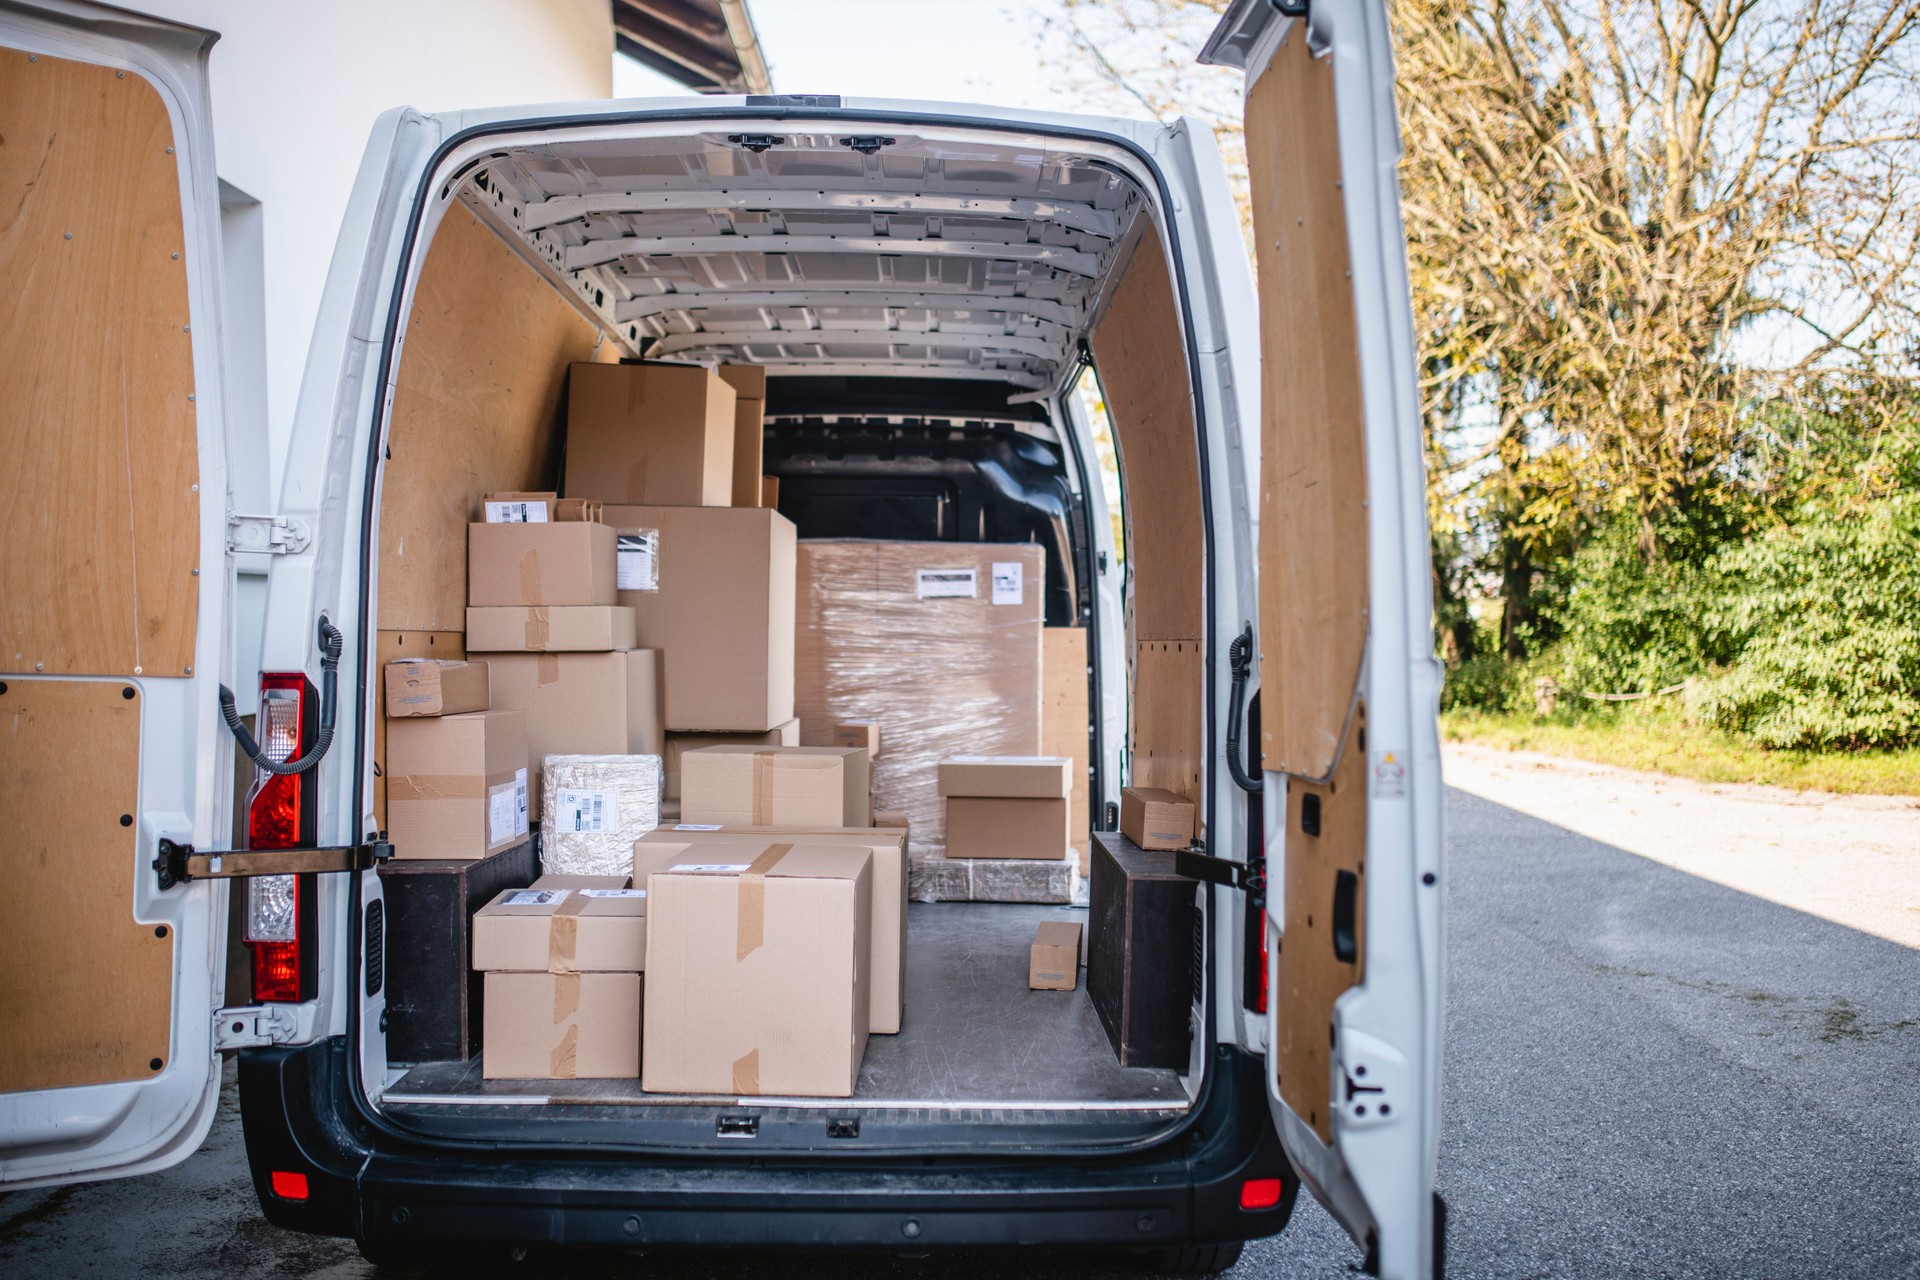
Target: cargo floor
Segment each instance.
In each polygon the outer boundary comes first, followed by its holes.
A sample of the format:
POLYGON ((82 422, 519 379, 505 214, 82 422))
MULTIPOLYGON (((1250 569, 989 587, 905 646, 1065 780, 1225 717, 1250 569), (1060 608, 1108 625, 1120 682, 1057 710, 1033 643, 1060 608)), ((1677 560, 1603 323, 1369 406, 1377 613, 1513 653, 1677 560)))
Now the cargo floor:
MULTIPOLYGON (((854 1100, 857 1106, 888 1108, 981 1108, 999 1111, 1180 1111, 1188 1103, 1182 1080, 1173 1070, 1121 1068, 1085 992, 1084 981, 1074 992, 1032 991, 1027 988, 1028 946, 1040 921, 1059 918, 1085 924, 1087 912, 1063 907, 966 903, 910 904, 906 1011, 901 1033, 870 1037, 854 1100)), ((428 1063, 415 1067, 388 1088, 384 1104, 409 1110, 454 1107, 571 1104, 593 1107, 645 1104, 710 1106, 733 1098, 645 1094, 636 1080, 484 1080, 479 1057, 467 1062, 428 1063)), ((779 1105, 848 1107, 846 1100, 781 1099, 779 1105)))

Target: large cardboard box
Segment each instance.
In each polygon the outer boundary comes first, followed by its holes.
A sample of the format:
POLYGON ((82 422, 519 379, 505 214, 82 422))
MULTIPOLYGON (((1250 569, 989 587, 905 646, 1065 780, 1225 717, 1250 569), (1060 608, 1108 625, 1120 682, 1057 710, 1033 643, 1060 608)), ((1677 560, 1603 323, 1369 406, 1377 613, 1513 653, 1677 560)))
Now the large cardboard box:
MULTIPOLYGON (((608 755, 660 755, 664 749, 661 707, 661 665, 658 651, 643 649, 618 652, 513 653, 488 652, 495 706, 525 712, 530 777, 538 779, 545 757, 557 754, 608 755)), ((543 800, 536 787, 530 802, 530 815, 537 821, 543 817, 543 800)))
POLYGON ((387 663, 384 669, 387 715, 396 717, 439 716, 489 710, 489 677, 486 663, 460 660, 404 659, 387 663))
POLYGON ((681 861, 686 851, 709 845, 729 845, 743 841, 858 845, 872 853, 869 1031, 874 1034, 895 1034, 902 1028, 906 970, 908 870, 907 832, 903 829, 849 828, 792 829, 725 825, 716 830, 676 825, 663 827, 636 843, 636 881, 673 861, 661 851, 670 846, 681 861))
POLYGON ((472 965, 477 970, 540 971, 556 973, 591 972, 640 972, 644 966, 646 927, 646 890, 623 887, 547 884, 503 891, 474 915, 472 923, 472 965))
POLYGON ((729 385, 707 369, 696 365, 575 363, 570 370, 564 490, 568 497, 600 499, 604 502, 726 507, 731 503, 733 490, 735 393, 729 385))
POLYGON ((1041 630, 1044 619, 1044 551, 1035 545, 810 540, 800 544, 796 644, 796 705, 805 745, 829 745, 834 724, 872 720, 882 725, 883 751, 872 763, 875 807, 906 814, 916 844, 937 846, 944 841, 944 806, 934 784, 937 761, 958 754, 1032 755, 1040 751, 1041 630))
POLYGON ((615 605, 616 578, 615 535, 608 525, 589 522, 475 523, 468 525, 469 605, 479 607, 615 605))
POLYGON ((769 730, 757 733, 667 732, 664 762, 664 798, 676 802, 680 799, 680 759, 685 752, 718 745, 773 746, 799 746, 799 724, 797 717, 769 730))
POLYGON ((507 708, 449 716, 394 718, 388 725, 386 770, 389 836, 397 858, 482 858, 527 838, 530 782, 525 714, 507 708))
POLYGON ((937 784, 940 795, 948 797, 982 797, 1067 798, 1071 788, 1071 760, 1062 757, 961 755, 942 760, 937 767, 937 784))
POLYGON ((765 747, 722 745, 685 752, 681 758, 681 822, 794 827, 816 826, 864 827, 870 820, 869 762, 865 748, 819 747, 765 747))
POLYGON ((636 648, 636 623, 632 609, 619 606, 477 607, 466 609, 467 648, 477 651, 517 651, 538 652, 626 650, 636 648))
POLYGON ((1010 797, 949 797, 946 802, 947 837, 944 856, 953 859, 1057 859, 1069 853, 1069 810, 1066 798, 1010 797))
POLYGON ((485 973, 483 1079, 549 1079, 634 1078, 639 1074, 642 977, 636 972, 549 973, 492 971, 485 973))
POLYGON ((1184 797, 1165 789, 1128 787, 1123 789, 1120 808, 1120 830, 1143 850, 1185 850, 1192 842, 1194 831, 1195 805, 1184 797))
POLYGON ((608 506, 604 516, 620 537, 620 603, 636 609, 639 644, 664 653, 666 728, 676 731, 763 732, 794 718, 795 530, 792 523, 771 510, 727 508, 608 506))
POLYGON ((1057 990, 1070 991, 1076 989, 1081 948, 1081 925, 1075 922, 1047 921, 1039 925, 1030 947, 1029 988, 1035 990, 1057 990))
POLYGON ((871 853, 864 847, 781 843, 698 847, 703 860, 649 874, 648 983, 644 1014, 642 1086, 648 1092, 846 1097, 853 1094, 868 1035, 871 853))
POLYGON ((769 504, 762 503, 763 479, 765 367, 750 365, 721 365, 717 371, 720 378, 733 388, 736 398, 733 437, 732 504, 736 507, 756 507, 769 504))

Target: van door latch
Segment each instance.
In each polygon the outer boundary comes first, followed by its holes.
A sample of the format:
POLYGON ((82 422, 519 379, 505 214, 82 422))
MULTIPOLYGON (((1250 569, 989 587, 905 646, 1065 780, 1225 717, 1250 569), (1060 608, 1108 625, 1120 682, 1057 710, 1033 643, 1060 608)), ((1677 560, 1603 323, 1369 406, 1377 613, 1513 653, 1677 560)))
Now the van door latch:
POLYGON ((290 1006, 263 1006, 233 1007, 216 1010, 214 1016, 214 1043, 217 1050, 248 1048, 289 1042, 296 1038, 298 1027, 295 1011, 290 1006))
POLYGON ((157 854, 150 864, 157 876, 158 887, 163 891, 187 881, 202 879, 239 879, 259 876, 361 871, 392 858, 392 843, 384 841, 336 847, 272 850, 199 852, 191 844, 180 844, 164 837, 159 840, 157 854))
POLYGON ((1174 870, 1178 875, 1212 884, 1225 885, 1243 890, 1258 898, 1263 898, 1265 886, 1264 867, 1233 861, 1193 850, 1180 850, 1174 852, 1174 870))
POLYGON ((229 553, 295 554, 305 550, 311 541, 311 530, 304 521, 294 518, 229 513, 227 520, 227 549, 229 553))

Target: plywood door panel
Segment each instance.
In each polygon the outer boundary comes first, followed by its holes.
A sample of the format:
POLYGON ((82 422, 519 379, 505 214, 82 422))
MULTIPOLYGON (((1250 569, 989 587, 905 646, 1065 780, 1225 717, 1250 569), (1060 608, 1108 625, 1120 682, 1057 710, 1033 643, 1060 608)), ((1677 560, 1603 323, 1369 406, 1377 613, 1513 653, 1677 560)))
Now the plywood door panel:
POLYGON ((1090 758, 1087 629, 1062 627, 1043 630, 1043 654, 1041 755, 1064 756, 1073 760, 1073 788, 1070 800, 1071 839, 1084 875, 1089 871, 1090 812, 1088 771, 1090 758))
POLYGON ((1367 629, 1368 554, 1364 442, 1356 326, 1334 104, 1333 61, 1311 57, 1300 23, 1250 89, 1245 113, 1257 253, 1261 334, 1261 517, 1259 535, 1263 768, 1307 778, 1325 778, 1333 767, 1356 693, 1367 629))
POLYGON ((1357 717, 1334 779, 1325 784, 1289 779, 1284 874, 1284 929, 1279 960, 1278 1007, 1287 1013, 1277 1020, 1279 1088, 1283 1102, 1315 1129, 1323 1142, 1330 1142, 1329 1082, 1333 1005, 1340 995, 1362 981, 1365 951, 1366 768, 1364 711, 1357 717), (1337 878, 1342 869, 1355 874, 1355 961, 1339 961, 1333 946, 1332 914, 1337 878), (1302 814, 1309 797, 1318 799, 1320 835, 1304 834, 1302 814))
POLYGON ((139 860, 136 826, 121 821, 137 812, 141 699, 123 682, 0 680, 0 876, 7 890, 0 897, 0 1093, 147 1079, 163 1068, 169 1056, 174 946, 170 931, 133 920, 133 895, 139 860))
POLYGON ((379 628, 463 631, 466 596, 466 530, 485 491, 552 491, 557 480, 564 390, 569 363, 593 359, 596 328, 463 205, 450 209, 430 244, 408 320, 394 398, 380 517, 379 628))
POLYGON ((374 746, 375 777, 373 785, 374 809, 377 826, 384 831, 386 824, 386 792, 384 772, 387 722, 385 712, 385 664, 407 658, 465 659, 466 655, 464 631, 381 631, 377 633, 374 672, 375 699, 374 746))
POLYGON ((156 88, 134 72, 0 48, 0 451, 8 470, 0 522, 0 670, 91 675, 183 675, 193 660, 198 604, 198 450, 186 256, 194 247, 184 232, 176 139, 156 88))
POLYGON ((1195 801, 1204 822, 1205 809, 1201 786, 1202 749, 1204 726, 1204 670, 1201 644, 1196 640, 1140 641, 1136 647, 1134 676, 1132 784, 1140 787, 1163 788, 1195 801))
POLYGON ((1149 226, 1144 230, 1092 335, 1091 347, 1121 461, 1133 601, 1133 634, 1137 640, 1183 640, 1202 634, 1203 540, 1194 404, 1179 309, 1160 236, 1149 226))

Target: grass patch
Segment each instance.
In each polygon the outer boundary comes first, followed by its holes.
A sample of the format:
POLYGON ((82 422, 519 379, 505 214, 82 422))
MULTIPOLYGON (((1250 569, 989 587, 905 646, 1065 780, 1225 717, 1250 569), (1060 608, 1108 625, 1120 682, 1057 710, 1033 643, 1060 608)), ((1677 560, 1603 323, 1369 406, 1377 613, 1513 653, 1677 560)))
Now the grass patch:
POLYGON ((1570 719, 1465 711, 1443 712, 1440 725, 1445 740, 1478 743, 1505 749, 1532 751, 1632 769, 1658 772, 1710 783, 1746 783, 1847 794, 1920 796, 1920 748, 1845 752, 1774 750, 1757 746, 1722 731, 1685 722, 1680 715, 1629 711, 1601 712, 1570 719))

